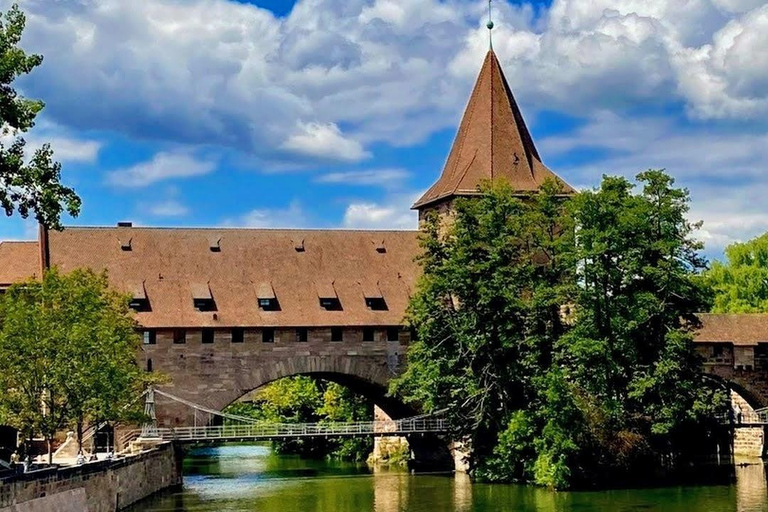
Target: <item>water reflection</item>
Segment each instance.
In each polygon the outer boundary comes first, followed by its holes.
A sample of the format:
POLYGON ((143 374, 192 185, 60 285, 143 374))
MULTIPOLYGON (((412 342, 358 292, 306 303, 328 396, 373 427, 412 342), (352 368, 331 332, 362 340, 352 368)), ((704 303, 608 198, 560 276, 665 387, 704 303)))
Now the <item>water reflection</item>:
POLYGON ((737 467, 735 483, 728 485, 693 486, 595 492, 559 493, 526 486, 472 484, 466 475, 415 475, 393 470, 378 469, 373 471, 363 465, 305 460, 294 457, 275 456, 266 446, 228 446, 195 452, 185 462, 185 484, 182 490, 140 504, 131 512, 219 512, 250 511, 271 512, 300 511, 327 512, 493 512, 500 511, 573 512, 615 510, 626 511, 633 510, 675 512, 752 512, 768 510, 768 490, 765 467, 759 459, 737 467))

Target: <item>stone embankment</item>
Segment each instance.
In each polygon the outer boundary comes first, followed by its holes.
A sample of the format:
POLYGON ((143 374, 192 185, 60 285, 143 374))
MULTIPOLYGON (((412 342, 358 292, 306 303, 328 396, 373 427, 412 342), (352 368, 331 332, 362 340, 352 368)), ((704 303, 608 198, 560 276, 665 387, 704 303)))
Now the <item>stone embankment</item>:
POLYGON ((168 442, 136 455, 110 461, 103 461, 77 466, 31 472, 14 476, 0 480, 0 512, 113 512, 121 510, 153 494, 181 483, 181 450, 168 442))

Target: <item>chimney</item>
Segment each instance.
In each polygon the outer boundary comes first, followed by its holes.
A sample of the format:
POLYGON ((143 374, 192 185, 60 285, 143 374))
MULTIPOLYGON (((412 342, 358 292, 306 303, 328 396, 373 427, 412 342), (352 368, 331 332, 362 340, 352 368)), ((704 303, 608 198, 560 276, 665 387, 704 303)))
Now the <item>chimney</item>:
POLYGON ((133 226, 132 222, 128 221, 120 221, 117 223, 117 227, 127 228, 131 228, 133 226))

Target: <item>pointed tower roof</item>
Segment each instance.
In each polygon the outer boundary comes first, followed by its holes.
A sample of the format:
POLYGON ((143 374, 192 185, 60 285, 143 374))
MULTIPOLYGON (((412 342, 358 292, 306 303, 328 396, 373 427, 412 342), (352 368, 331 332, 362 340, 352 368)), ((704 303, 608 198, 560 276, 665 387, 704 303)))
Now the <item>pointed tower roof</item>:
POLYGON ((461 122, 459 130, 440 178, 411 208, 417 209, 452 196, 476 195, 481 182, 488 181, 506 180, 518 193, 525 194, 537 191, 547 178, 557 178, 563 185, 565 193, 573 193, 574 189, 557 176, 543 164, 496 56, 491 49, 487 55, 461 122))

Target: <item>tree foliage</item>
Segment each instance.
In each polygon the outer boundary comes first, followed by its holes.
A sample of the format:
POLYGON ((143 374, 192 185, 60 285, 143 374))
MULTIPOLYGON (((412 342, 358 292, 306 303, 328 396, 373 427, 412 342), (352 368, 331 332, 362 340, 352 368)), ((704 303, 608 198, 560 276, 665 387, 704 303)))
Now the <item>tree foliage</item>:
POLYGON ((687 450, 685 433, 702 431, 708 417, 726 397, 708 385, 700 372, 690 330, 696 327, 695 313, 705 307, 707 295, 697 275, 706 262, 698 255, 702 245, 691 236, 696 227, 687 221, 688 195, 663 171, 648 171, 637 176, 641 191, 633 192, 634 184, 623 178, 605 177, 599 189, 563 200, 555 183, 546 184, 538 195, 522 200, 506 186, 485 187, 480 197, 455 201, 455 219, 447 226, 435 217, 428 220, 423 238, 423 275, 409 309, 409 317, 420 338, 409 348, 407 372, 393 383, 392 391, 431 410, 446 408, 457 437, 470 443, 477 475, 493 480, 523 480, 560 488, 608 479, 660 461, 660 454, 676 461, 687 450))
MULTIPOLYGON (((254 401, 235 403, 227 408, 227 412, 238 415, 252 417, 267 423, 317 423, 370 421, 373 414, 372 404, 365 399, 352 393, 348 388, 336 383, 324 381, 308 376, 295 376, 281 379, 271 383, 255 392, 254 401)), ((317 458, 329 457, 357 461, 365 460, 372 449, 371 439, 360 438, 338 439, 291 439, 273 443, 279 453, 296 454, 317 458)))
POLYGON ((138 399, 151 377, 140 370, 136 361, 140 341, 128 304, 128 298, 109 288, 106 274, 97 274, 89 270, 77 270, 65 275, 54 269, 47 271, 42 281, 29 281, 12 286, 0 299, 0 359, 5 363, 0 378, 0 421, 18 428, 28 440, 34 434, 42 434, 50 442, 57 431, 71 427, 82 433, 84 427, 98 422, 134 419, 140 412, 142 404, 138 399))
POLYGON ((25 140, 21 135, 33 127, 36 116, 41 112, 44 106, 44 102, 21 97, 13 87, 13 83, 17 78, 29 74, 42 63, 43 58, 39 55, 29 55, 19 46, 26 23, 25 17, 17 5, 13 5, 5 14, 0 13, 0 123, 3 137, 12 139, 11 143, 0 142, 0 206, 8 216, 17 211, 24 219, 31 215, 43 225, 53 228, 60 228, 60 217, 65 210, 73 216, 79 214, 80 200, 73 190, 60 183, 61 165, 53 160, 53 153, 49 145, 45 144, 27 157, 25 140))
POLYGON ((709 270, 704 273, 704 280, 712 289, 714 297, 713 313, 761 313, 768 312, 768 232, 745 243, 735 243, 727 247, 725 251, 726 262, 714 261, 709 270))

